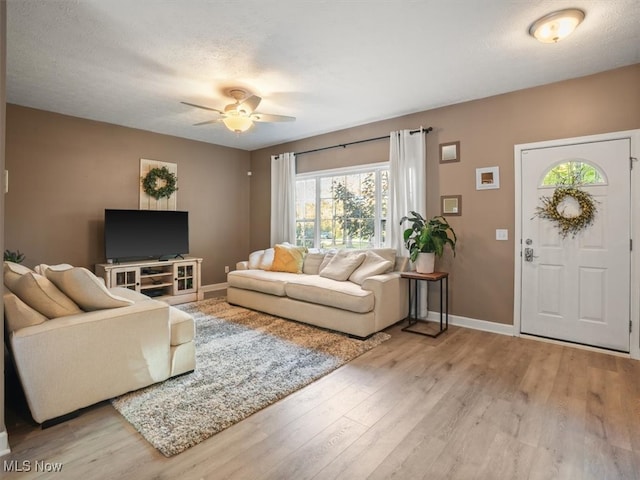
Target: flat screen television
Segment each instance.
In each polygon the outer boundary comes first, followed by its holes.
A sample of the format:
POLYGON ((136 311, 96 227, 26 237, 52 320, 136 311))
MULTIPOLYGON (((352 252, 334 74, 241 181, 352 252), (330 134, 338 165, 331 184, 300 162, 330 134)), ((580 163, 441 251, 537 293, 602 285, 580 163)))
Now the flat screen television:
POLYGON ((156 258, 161 260, 180 256, 189 253, 189 239, 188 212, 184 211, 121 210, 113 209, 105 209, 104 226, 105 253, 107 259, 112 261, 133 260, 156 258))

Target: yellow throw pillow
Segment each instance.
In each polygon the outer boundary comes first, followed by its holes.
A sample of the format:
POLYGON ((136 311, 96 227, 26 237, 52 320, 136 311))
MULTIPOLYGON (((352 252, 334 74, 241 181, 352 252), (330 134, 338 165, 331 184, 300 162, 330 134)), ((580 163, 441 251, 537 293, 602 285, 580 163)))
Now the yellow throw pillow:
POLYGON ((274 257, 273 262, 270 268, 271 271, 287 272, 292 273, 302 273, 302 269, 304 260, 304 255, 307 250, 303 247, 298 247, 290 245, 276 245, 274 248, 274 257))

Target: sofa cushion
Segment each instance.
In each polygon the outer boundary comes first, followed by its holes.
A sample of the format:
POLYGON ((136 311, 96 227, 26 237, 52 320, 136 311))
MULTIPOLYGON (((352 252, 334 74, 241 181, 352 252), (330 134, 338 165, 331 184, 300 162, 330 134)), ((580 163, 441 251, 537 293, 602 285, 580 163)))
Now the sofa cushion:
POLYGON ((14 262, 6 261, 4 263, 4 283, 9 290, 13 291, 16 283, 25 273, 33 272, 32 270, 24 266, 14 262))
POLYGON ((109 291, 102 281, 86 268, 80 267, 74 267, 66 269, 46 268, 45 273, 46 277, 54 283, 60 290, 77 304, 85 311, 93 311, 97 310, 122 307, 132 305, 134 302, 128 299, 114 295, 109 291))
POLYGON ((325 257, 325 253, 317 253, 309 253, 305 256, 303 266, 303 273, 306 274, 315 275, 319 274, 320 267, 325 257))
POLYGON ((358 313, 364 313, 372 311, 374 307, 374 296, 372 292, 363 290, 357 285, 351 282, 343 281, 338 281, 316 275, 300 275, 286 284, 285 289, 286 293, 289 298, 295 299, 311 303, 333 307, 358 313))
POLYGON ((37 274, 33 272, 23 274, 15 285, 14 293, 24 302, 32 308, 36 310, 47 318, 56 318, 75 314, 82 313, 81 309, 49 280, 45 277, 37 274))
POLYGON ((190 342, 195 339, 195 324, 192 317, 187 313, 174 307, 170 307, 171 340, 170 345, 175 346, 190 342))
POLYGON ((6 325, 8 332, 13 332, 26 327, 43 323, 48 320, 47 318, 27 305, 14 294, 9 293, 4 295, 4 308, 6 325))
POLYGON ((364 260, 360 266, 356 268, 354 272, 349 277, 350 281, 360 285, 369 277, 391 271, 394 268, 395 256, 394 254, 394 261, 384 259, 383 257, 372 251, 367 251, 364 260))
POLYGON ((303 264, 305 251, 304 247, 298 247, 286 244, 279 244, 274 247, 274 258, 270 270, 278 272, 301 273, 303 264))
POLYGON ((355 270, 363 262, 366 255, 364 251, 351 251, 339 250, 327 265, 319 271, 319 276, 341 281, 346 281, 355 270))
POLYGON ((301 275, 283 272, 275 272, 259 270, 236 270, 228 274, 227 281, 229 286, 243 289, 256 291, 278 296, 285 296, 285 284, 288 281, 301 275))

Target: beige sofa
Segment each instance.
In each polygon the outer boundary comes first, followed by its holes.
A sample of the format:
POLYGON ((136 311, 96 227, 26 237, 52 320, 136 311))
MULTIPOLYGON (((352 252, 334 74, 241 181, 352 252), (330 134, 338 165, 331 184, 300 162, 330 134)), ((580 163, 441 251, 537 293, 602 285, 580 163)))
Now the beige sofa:
POLYGON ((88 270, 79 268, 57 270, 53 267, 39 274, 19 265, 5 262, 4 272, 5 288, 4 300, 5 324, 9 346, 33 418, 37 423, 51 424, 83 407, 195 370, 194 323, 191 316, 165 303, 124 288, 108 288, 88 270))
POLYGON ((300 273, 272 271, 273 248, 252 253, 248 261, 238 263, 235 271, 230 272, 227 277, 228 284, 227 295, 229 303, 268 313, 278 316, 345 333, 358 338, 365 338, 406 318, 408 311, 408 284, 399 274, 408 267, 408 258, 396 256, 395 249, 371 249, 367 251, 316 252, 305 254, 300 273), (341 264, 332 269, 339 256, 366 255, 350 273, 353 262, 343 261, 347 266, 345 271, 341 271, 341 264), (385 268, 381 265, 380 257, 386 261, 385 268))

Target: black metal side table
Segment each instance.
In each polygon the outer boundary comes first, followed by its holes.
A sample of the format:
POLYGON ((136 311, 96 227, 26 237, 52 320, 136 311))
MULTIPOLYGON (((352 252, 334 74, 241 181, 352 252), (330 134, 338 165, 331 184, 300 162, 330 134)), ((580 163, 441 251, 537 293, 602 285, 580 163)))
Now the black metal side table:
POLYGON ((406 319, 409 324, 401 330, 436 338, 448 329, 448 299, 449 295, 448 288, 448 272, 419 273, 415 272, 403 272, 400 277, 409 279, 409 311, 406 319), (410 328, 419 323, 434 323, 419 318, 419 302, 418 281, 435 282, 440 282, 440 313, 439 330, 435 333, 430 333, 410 328), (443 281, 445 285, 444 291, 445 299, 443 304, 443 281))

